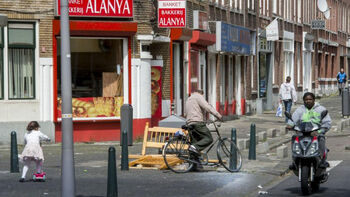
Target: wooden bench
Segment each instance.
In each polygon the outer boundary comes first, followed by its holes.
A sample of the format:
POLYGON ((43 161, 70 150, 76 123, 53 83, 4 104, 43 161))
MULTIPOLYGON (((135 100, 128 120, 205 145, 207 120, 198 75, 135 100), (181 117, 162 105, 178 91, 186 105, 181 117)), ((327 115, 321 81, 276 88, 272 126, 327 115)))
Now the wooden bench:
MULTIPOLYGON (((135 159, 129 163, 129 167, 139 169, 166 169, 167 167, 165 163, 161 152, 167 140, 173 137, 176 132, 180 130, 187 134, 188 131, 180 128, 155 127, 151 128, 150 129, 149 124, 147 121, 145 128, 141 154, 133 155, 129 155, 129 159, 135 159), (147 150, 151 148, 157 149, 158 154, 147 154, 147 150)), ((175 157, 170 162, 174 164, 182 161, 175 157)), ((209 160, 209 163, 218 163, 218 160, 209 160)))
MULTIPOLYGON (((175 133, 180 130, 184 132, 184 134, 188 132, 180 128, 176 128, 158 127, 149 128, 149 123, 147 122, 145 127, 144 134, 143 142, 142 146, 141 155, 129 155, 129 158, 133 159, 137 159, 141 157, 146 155, 146 153, 147 149, 151 148, 155 148, 162 149, 165 144, 166 140, 167 140, 174 136, 175 133)), ((161 156, 161 154, 156 154, 158 155, 153 155, 156 156, 161 156)))

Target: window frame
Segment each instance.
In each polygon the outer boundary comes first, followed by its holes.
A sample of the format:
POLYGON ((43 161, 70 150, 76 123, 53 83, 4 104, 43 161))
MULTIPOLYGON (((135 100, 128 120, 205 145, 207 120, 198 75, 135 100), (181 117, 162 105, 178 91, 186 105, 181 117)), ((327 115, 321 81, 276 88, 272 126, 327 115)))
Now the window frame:
MULTIPOLYGON (((33 96, 29 98, 11 98, 10 95, 10 88, 8 88, 8 100, 35 100, 36 98, 36 67, 36 47, 37 49, 36 43, 36 35, 37 31, 36 26, 36 22, 30 21, 9 21, 7 27, 7 50, 14 49, 32 49, 33 51, 33 96), (10 29, 10 24, 29 24, 33 25, 33 45, 25 44, 10 44, 9 41, 10 37, 9 32, 11 28, 10 29)), ((9 57, 10 53, 8 51, 7 58, 8 56, 7 64, 8 70, 7 72, 8 76, 10 76, 10 71, 9 66, 10 68, 9 61, 9 57)), ((8 87, 10 82, 10 77, 6 80, 8 81, 8 87)), ((19 29, 26 29, 24 28, 16 28, 19 29)))

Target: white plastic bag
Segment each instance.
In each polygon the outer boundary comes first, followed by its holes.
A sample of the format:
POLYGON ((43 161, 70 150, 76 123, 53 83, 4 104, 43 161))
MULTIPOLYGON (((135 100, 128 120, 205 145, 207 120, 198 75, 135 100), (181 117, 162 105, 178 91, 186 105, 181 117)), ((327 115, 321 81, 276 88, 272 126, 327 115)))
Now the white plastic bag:
POLYGON ((280 103, 277 109, 276 113, 276 117, 282 117, 282 104, 280 103))

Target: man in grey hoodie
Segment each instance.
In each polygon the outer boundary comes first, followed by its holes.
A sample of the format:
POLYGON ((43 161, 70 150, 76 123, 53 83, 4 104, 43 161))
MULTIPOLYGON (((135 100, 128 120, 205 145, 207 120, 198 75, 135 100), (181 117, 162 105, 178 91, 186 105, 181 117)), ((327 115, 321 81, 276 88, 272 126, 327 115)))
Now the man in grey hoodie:
MULTIPOLYGON (((329 114, 327 114, 322 120, 321 117, 321 113, 327 109, 318 103, 315 103, 315 96, 314 94, 310 92, 306 92, 303 97, 304 105, 301 106, 297 108, 295 112, 293 113, 292 118, 293 121, 289 120, 288 119, 288 124, 287 128, 291 129, 292 127, 296 128, 302 125, 300 124, 303 123, 312 123, 312 125, 317 125, 320 129, 314 134, 319 135, 319 147, 320 155, 324 155, 326 149, 325 140, 325 135, 327 131, 331 128, 331 122, 332 122, 329 114)), ((326 157, 322 157, 322 161, 320 165, 320 167, 326 168, 330 166, 326 160, 326 157)), ((296 167, 294 166, 290 166, 290 168, 296 167)))

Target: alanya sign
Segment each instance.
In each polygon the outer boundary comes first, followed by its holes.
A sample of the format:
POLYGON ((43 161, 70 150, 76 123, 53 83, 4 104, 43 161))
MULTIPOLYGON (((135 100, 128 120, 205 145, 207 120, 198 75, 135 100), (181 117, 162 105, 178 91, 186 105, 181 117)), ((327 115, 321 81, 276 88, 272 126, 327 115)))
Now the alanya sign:
POLYGON ((163 28, 182 28, 186 27, 186 0, 158 0, 158 27, 163 28))
MULTIPOLYGON (((133 0, 69 0, 69 16, 84 16, 84 17, 88 16, 93 17, 122 17, 129 18, 133 17, 133 0)), ((60 0, 57 0, 56 8, 57 12, 56 11, 57 15, 60 15, 60 0)))

